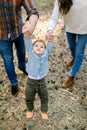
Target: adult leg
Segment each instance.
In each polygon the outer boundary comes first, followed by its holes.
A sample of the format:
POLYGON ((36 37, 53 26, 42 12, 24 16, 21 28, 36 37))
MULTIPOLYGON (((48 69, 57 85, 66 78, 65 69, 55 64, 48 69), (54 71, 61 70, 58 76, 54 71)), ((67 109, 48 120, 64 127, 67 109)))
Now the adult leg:
POLYGON ((5 68, 6 71, 9 79, 12 86, 18 85, 17 76, 15 72, 15 69, 13 61, 14 57, 13 59, 13 51, 12 46, 13 48, 13 43, 12 42, 4 41, 0 41, 0 53, 3 59, 5 68))
POLYGON ((16 49, 16 51, 18 59, 18 68, 22 71, 27 75, 28 75, 26 71, 26 63, 25 54, 25 50, 24 37, 22 33, 18 38, 14 40, 15 45, 16 49))
POLYGON ((66 33, 67 39, 69 46, 70 52, 71 50, 71 55, 74 59, 75 57, 76 45, 76 34, 71 33, 67 32, 66 33))
POLYGON ((72 68, 70 75, 66 81, 62 84, 62 88, 66 88, 70 86, 70 84, 71 86, 74 80, 74 78, 80 69, 80 67, 81 67, 84 56, 85 48, 86 48, 87 38, 87 34, 83 34, 85 35, 77 35, 76 44, 76 49, 74 62, 72 68))
POLYGON ((73 77, 75 77, 78 72, 79 71, 82 64, 84 58, 84 54, 86 46, 87 40, 87 34, 83 34, 85 35, 78 35, 77 39, 76 50, 75 54, 75 58, 72 68, 71 74, 69 74, 73 77))
POLYGON ((14 95, 18 93, 18 83, 17 76, 15 72, 15 69, 13 61, 14 57, 13 59, 13 50, 12 46, 13 48, 13 43, 11 42, 5 41, 1 41, 0 39, 0 53, 2 57, 4 62, 4 66, 8 76, 9 80, 11 84, 11 89, 12 95, 14 95))

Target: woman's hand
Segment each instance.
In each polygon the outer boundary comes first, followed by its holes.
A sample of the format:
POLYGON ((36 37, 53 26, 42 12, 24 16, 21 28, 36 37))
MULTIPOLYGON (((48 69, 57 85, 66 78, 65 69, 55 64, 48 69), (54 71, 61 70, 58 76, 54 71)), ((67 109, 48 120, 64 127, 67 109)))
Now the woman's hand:
POLYGON ((48 41, 52 41, 54 38, 54 36, 53 31, 50 30, 46 32, 48 33, 45 35, 45 39, 48 41))

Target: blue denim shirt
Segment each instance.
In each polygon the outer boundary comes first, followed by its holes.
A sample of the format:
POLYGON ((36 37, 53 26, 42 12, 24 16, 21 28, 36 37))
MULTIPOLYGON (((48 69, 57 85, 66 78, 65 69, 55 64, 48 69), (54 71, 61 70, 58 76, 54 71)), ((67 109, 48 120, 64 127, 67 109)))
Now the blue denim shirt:
POLYGON ((32 77, 37 80, 40 79, 44 78, 48 73, 49 69, 48 64, 48 57, 52 49, 53 45, 53 41, 50 41, 48 42, 45 50, 44 53, 40 54, 36 54, 33 50, 32 40, 30 39, 25 39, 26 41, 26 45, 27 43, 26 47, 28 48, 26 48, 28 52, 28 63, 26 65, 26 70, 30 78, 31 77, 32 77))

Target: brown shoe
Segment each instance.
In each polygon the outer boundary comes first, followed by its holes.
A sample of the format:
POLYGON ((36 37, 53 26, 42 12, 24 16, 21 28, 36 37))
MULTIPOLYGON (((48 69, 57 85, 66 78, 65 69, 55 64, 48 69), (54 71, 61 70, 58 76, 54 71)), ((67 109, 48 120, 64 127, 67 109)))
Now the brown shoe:
POLYGON ((26 114, 27 118, 32 118, 34 114, 34 109, 32 110, 27 112, 26 114))
POLYGON ((66 81, 62 84, 62 88, 67 88, 71 86, 69 85, 72 85, 74 81, 74 77, 69 76, 67 80, 66 78, 66 81))
POLYGON ((75 58, 73 58, 69 60, 66 64, 67 67, 71 67, 73 65, 74 59, 75 58))
POLYGON ((42 119, 47 120, 48 120, 48 116, 46 112, 43 112, 41 111, 39 112, 42 118, 42 119))

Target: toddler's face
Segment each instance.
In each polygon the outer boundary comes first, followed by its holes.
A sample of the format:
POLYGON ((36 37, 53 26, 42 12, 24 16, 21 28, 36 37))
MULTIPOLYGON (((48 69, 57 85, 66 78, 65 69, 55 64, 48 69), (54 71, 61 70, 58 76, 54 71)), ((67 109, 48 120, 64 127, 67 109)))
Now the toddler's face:
POLYGON ((33 46, 34 51, 36 54, 40 54, 44 52, 45 48, 45 44, 44 46, 43 42, 36 42, 33 46))

